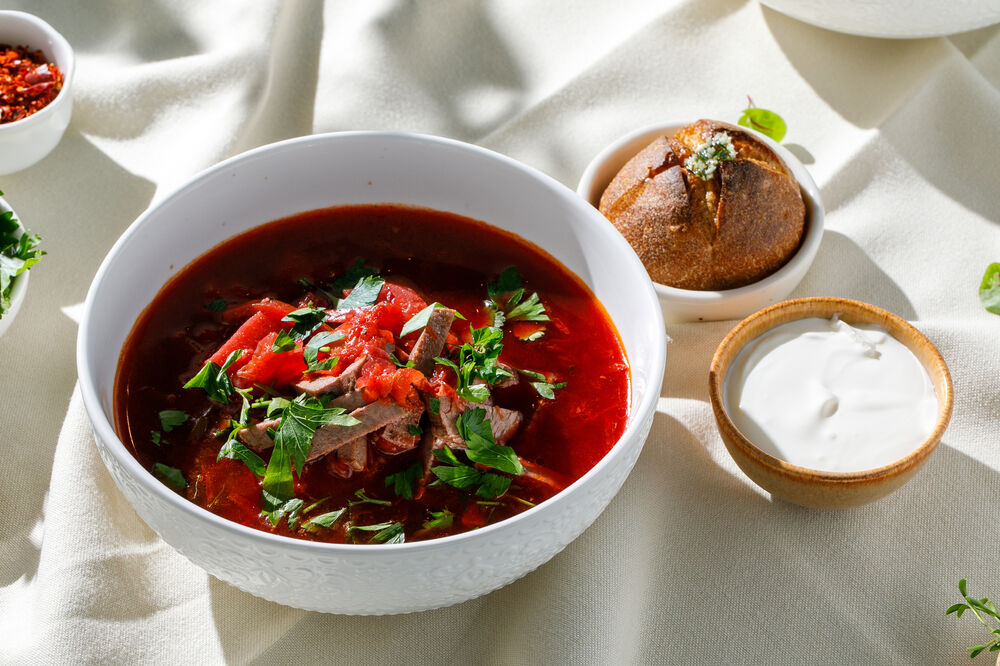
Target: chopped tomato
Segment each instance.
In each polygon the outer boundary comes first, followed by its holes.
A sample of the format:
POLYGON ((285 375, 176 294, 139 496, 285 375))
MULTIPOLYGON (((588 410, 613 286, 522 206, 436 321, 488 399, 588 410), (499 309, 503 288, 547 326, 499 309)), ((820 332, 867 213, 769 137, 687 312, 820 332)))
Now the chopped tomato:
POLYGON ((267 298, 256 301, 252 301, 229 308, 222 313, 223 322, 233 323, 244 320, 256 313, 262 313, 274 320, 280 322, 284 316, 296 309, 294 306, 278 300, 267 298))
POLYGON ((482 527, 487 524, 487 518, 478 504, 470 502, 467 506, 460 519, 461 525, 466 529, 472 529, 482 527))
POLYGON ((251 317, 208 359, 221 366, 232 352, 241 349, 245 351, 241 356, 230 368, 230 374, 244 365, 250 360, 250 351, 256 347, 261 339, 270 334, 275 334, 283 327, 271 318, 261 313, 256 313, 251 317))
POLYGON ((256 383, 277 386, 288 384, 299 379, 306 370, 301 341, 296 341, 296 348, 285 352, 273 352, 272 346, 277 336, 277 332, 272 332, 259 341, 251 359, 236 374, 234 380, 236 384, 245 387, 251 386, 256 383))
POLYGON ((386 282, 379 296, 378 302, 385 302, 395 307, 384 309, 384 317, 380 322, 382 326, 398 334, 407 321, 422 310, 428 305, 424 299, 412 289, 395 283, 386 282))

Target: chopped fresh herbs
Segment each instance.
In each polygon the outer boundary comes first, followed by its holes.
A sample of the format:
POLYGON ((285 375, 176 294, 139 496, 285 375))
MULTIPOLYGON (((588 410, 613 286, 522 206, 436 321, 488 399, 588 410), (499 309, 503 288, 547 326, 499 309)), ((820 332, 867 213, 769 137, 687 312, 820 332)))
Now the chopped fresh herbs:
POLYGON ((452 526, 454 518, 454 514, 446 509, 441 511, 430 511, 430 519, 424 522, 422 526, 425 529, 447 529, 452 526))
POLYGON ((499 329, 507 321, 550 321, 544 306, 540 301, 537 292, 530 295, 526 301, 524 298, 525 290, 522 286, 522 278, 515 267, 509 267, 503 271, 495 282, 488 283, 487 288, 488 299, 487 306, 493 313, 494 319, 493 326, 499 329))
POLYGON ((330 290, 339 291, 355 286, 362 278, 376 276, 378 275, 378 270, 364 265, 364 259, 358 258, 352 265, 343 275, 331 281, 329 285, 330 290))
POLYGON ((280 424, 275 437, 275 445, 262 482, 263 512, 275 525, 280 517, 274 515, 278 508, 294 496, 292 467, 301 473, 316 430, 325 425, 353 426, 360 422, 340 408, 326 408, 318 399, 301 396, 287 405, 283 411, 280 424))
POLYGON ((171 432, 173 428, 182 425, 188 418, 187 413, 181 410, 164 410, 159 412, 159 417, 162 428, 164 432, 171 432))
POLYGON ((282 353, 294 350, 297 346, 297 339, 287 331, 283 330, 278 332, 271 349, 273 353, 282 353))
POLYGON ((385 485, 392 487, 397 497, 402 497, 406 499, 413 499, 414 495, 414 486, 419 479, 423 476, 423 466, 418 462, 397 473, 386 476, 385 485))
POLYGON ((423 434, 423 429, 419 425, 415 424, 409 424, 407 427, 407 431, 414 436, 419 436, 423 434))
POLYGON ((163 480, 169 485, 179 490, 187 489, 188 484, 180 470, 158 462, 154 464, 153 471, 163 480))
POLYGON ((382 278, 375 276, 368 276, 360 278, 352 289, 350 294, 339 302, 336 307, 339 310, 343 310, 360 307, 365 307, 373 305, 377 300, 385 282, 382 278))
POLYGON ((315 290, 319 292, 328 299, 331 304, 335 304, 339 302, 340 298, 339 298, 320 286, 305 278, 302 278, 296 281, 301 287, 311 290, 315 290))
POLYGON ((150 434, 151 441, 158 447, 162 445, 163 441, 162 434, 158 431, 153 430, 150 434))
POLYGON ((411 360, 409 360, 405 363, 399 360, 395 353, 390 353, 389 357, 396 367, 401 367, 399 368, 408 367, 414 367, 415 363, 411 360))
POLYGON ((304 515, 309 513, 315 509, 329 499, 329 496, 317 500, 305 508, 302 513, 304 515))
POLYGON ((304 501, 297 498, 292 498, 276 507, 268 516, 271 520, 272 524, 277 525, 282 517, 286 517, 287 522, 289 529, 294 529, 304 506, 304 501))
POLYGON ((567 382, 550 383, 545 375, 541 373, 533 371, 519 369, 518 372, 534 380, 531 384, 538 394, 547 399, 551 400, 555 398, 554 391, 565 387, 567 382))
POLYGON ((302 527, 307 530, 312 530, 315 528, 330 528, 337 522, 346 511, 346 507, 338 510, 319 515, 312 518, 305 522, 302 527))
POLYGON ((979 289, 979 298, 984 308, 988 311, 995 314, 1000 314, 1000 263, 992 263, 987 268, 982 279, 979 289))
POLYGON ((293 338, 298 339, 302 339, 306 338, 314 332, 327 320, 328 316, 325 310, 318 308, 308 306, 291 312, 282 318, 282 321, 295 322, 288 334, 293 338))
POLYGON ((217 460, 224 458, 228 458, 238 460, 242 462, 259 478, 263 478, 266 470, 266 466, 263 460, 253 451, 236 439, 229 439, 223 445, 218 453, 217 460))
POLYGON ((226 309, 227 305, 227 301, 222 298, 217 298, 204 306, 204 309, 210 311, 221 311, 226 309))
POLYGON ((377 543, 394 544, 403 543, 405 540, 404 528, 401 522, 388 522, 365 526, 352 525, 347 531, 357 531, 378 532, 371 538, 371 542, 377 543))
POLYGON ((305 346, 303 350, 303 357, 307 365, 307 372, 312 372, 332 369, 337 363, 338 357, 332 356, 321 362, 318 359, 318 352, 328 353, 331 351, 327 345, 345 338, 344 334, 324 331, 314 335, 305 346))
POLYGON ((193 388, 202 388, 211 400, 225 404, 230 403, 230 397, 235 390, 226 371, 242 354, 243 350, 239 349, 230 353, 221 367, 212 361, 207 361, 199 372, 182 387, 186 389, 193 388))
POLYGON ((739 151, 733 146, 731 137, 726 132, 716 132, 705 142, 698 147, 684 162, 684 168, 703 180, 709 180, 713 177, 720 162, 734 159, 739 151))
POLYGON ((996 652, 1000 651, 1000 613, 995 603, 985 597, 980 599, 972 597, 967 593, 966 578, 959 581, 959 590, 966 603, 957 603, 947 608, 946 615, 954 612, 959 619, 967 611, 971 611, 984 626, 992 639, 988 643, 967 647, 970 658, 974 658, 984 651, 996 652))
POLYGON ((349 505, 351 507, 362 504, 368 504, 388 506, 392 504, 391 501, 372 498, 367 496, 363 488, 359 488, 354 494, 358 498, 358 501, 349 501, 349 505))
POLYGON ((748 96, 748 108, 744 109, 741 117, 737 121, 739 125, 753 129, 780 143, 787 131, 787 125, 780 115, 768 110, 755 107, 752 100, 748 96))
POLYGON ((445 446, 433 452, 438 461, 445 464, 433 466, 430 471, 441 481, 458 489, 469 489, 476 488, 477 495, 489 499, 493 499, 504 494, 509 487, 511 480, 507 477, 487 472, 481 472, 473 467, 460 461, 452 450, 445 446))
MULTIPOLYGON (((408 320, 401 329, 400 338, 426 327, 435 308, 446 308, 443 304, 436 302, 429 305, 408 320)), ((465 319, 463 316, 456 312, 456 317, 460 319, 465 319)))
POLYGON ((45 252, 38 248, 42 237, 25 233, 18 235, 20 228, 11 211, 0 213, 0 317, 1 319, 11 306, 11 293, 15 279, 40 261, 45 252))
POLYGON ((440 413, 440 399, 435 397, 428 398, 428 407, 430 412, 436 415, 440 413))
POLYGON ((470 460, 508 473, 518 475, 524 473, 524 469, 514 450, 510 447, 495 444, 490 422, 486 417, 486 410, 476 407, 467 410, 457 417, 456 426, 467 445, 466 453, 470 460))
POLYGON ((479 329, 471 328, 472 342, 463 344, 459 349, 457 363, 442 357, 436 357, 434 361, 452 368, 458 377, 458 384, 456 391, 460 397, 471 402, 482 403, 490 396, 489 387, 512 375, 499 361, 502 345, 503 333, 499 328, 488 326, 479 329), (483 383, 476 383, 477 378, 483 383))

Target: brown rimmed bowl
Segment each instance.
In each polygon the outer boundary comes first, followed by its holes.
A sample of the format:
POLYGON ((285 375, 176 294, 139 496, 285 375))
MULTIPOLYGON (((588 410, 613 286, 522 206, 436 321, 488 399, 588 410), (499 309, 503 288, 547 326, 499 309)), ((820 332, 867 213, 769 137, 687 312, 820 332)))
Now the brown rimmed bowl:
POLYGON ((756 312, 739 323, 721 342, 712 360, 709 376, 709 395, 720 434, 734 461, 754 482, 774 496, 799 505, 816 508, 844 508, 862 505, 879 499, 896 490, 912 478, 936 448, 949 422, 953 406, 953 392, 949 371, 940 353, 926 337, 903 319, 883 309, 855 300, 827 297, 814 297, 785 301, 756 312), (779 325, 809 317, 829 318, 836 314, 846 323, 875 325, 882 328, 908 348, 928 372, 938 400, 938 417, 931 435, 911 453, 893 463, 876 469, 854 472, 830 472, 810 469, 791 464, 765 453, 740 432, 726 411, 724 396, 725 383, 731 365, 746 344, 779 325))

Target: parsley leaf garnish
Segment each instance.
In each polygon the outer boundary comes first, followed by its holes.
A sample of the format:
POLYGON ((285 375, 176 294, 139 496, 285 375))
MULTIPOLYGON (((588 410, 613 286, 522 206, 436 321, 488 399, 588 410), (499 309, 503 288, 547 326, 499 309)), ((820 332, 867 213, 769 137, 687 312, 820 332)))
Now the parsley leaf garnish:
POLYGON ((182 473, 179 469, 158 462, 154 464, 153 471, 157 474, 169 485, 179 490, 186 489, 188 485, 182 473))
POLYGON ((286 502, 294 496, 292 466, 301 473, 316 430, 325 425, 353 426, 360 422, 340 408, 326 408, 318 399, 301 396, 287 405, 282 414, 281 421, 275 437, 275 445, 262 482, 263 513, 276 525, 280 516, 275 517, 275 512, 286 502))
MULTIPOLYGON (((403 337, 427 326, 431 315, 436 308, 445 308, 448 307, 438 302, 434 302, 423 309, 407 321, 402 328, 399 337, 403 337)), ((455 316, 457 318, 465 320, 465 317, 456 311, 455 316)))
POLYGON ((163 440, 162 433, 154 430, 150 432, 150 438, 153 443, 158 447, 162 445, 163 440))
POLYGON ((303 352, 303 357, 307 365, 307 372, 312 372, 332 369, 338 361, 338 357, 332 356, 321 362, 318 361, 318 352, 329 353, 330 350, 327 345, 345 338, 345 334, 322 331, 313 336, 305 346, 303 352))
POLYGON ((436 357, 435 362, 451 367, 459 378, 456 391, 460 397, 470 402, 481 403, 489 397, 489 386, 498 383, 512 374, 498 363, 503 347, 503 333, 499 328, 488 326, 478 329, 470 328, 473 343, 465 343, 459 348, 458 363, 442 357, 436 357), (485 383, 475 383, 476 378, 485 383))
POLYGON ((298 285, 306 289, 312 290, 314 289, 320 292, 323 296, 327 298, 333 306, 341 300, 322 287, 315 284, 307 278, 302 278, 296 281, 298 285))
POLYGON ((496 282, 490 282, 487 286, 488 301, 487 306, 494 314, 494 327, 499 328, 507 321, 550 321, 544 306, 540 301, 537 292, 531 294, 527 300, 522 300, 526 291, 522 286, 522 279, 515 267, 509 267, 501 273, 496 282))
POLYGON ((356 285, 362 278, 378 275, 378 270, 364 265, 364 259, 358 258, 352 265, 343 275, 331 281, 329 286, 331 290, 338 291, 349 288, 356 285))
POLYGON ((196 375, 182 387, 186 389, 193 388, 202 388, 211 400, 225 404, 230 403, 230 397, 235 390, 226 371, 243 353, 243 349, 238 349, 229 354, 222 367, 209 360, 196 375))
POLYGON ((318 308, 307 306, 293 311, 284 316, 281 321, 295 322, 289 333, 292 338, 303 339, 309 336, 314 332, 327 320, 328 316, 325 310, 318 308))
POLYGON ((159 412, 159 417, 163 431, 166 432, 171 432, 173 428, 183 424, 188 418, 187 413, 181 410, 164 410, 159 412))
POLYGON ((359 488, 354 494, 358 498, 358 501, 349 501, 348 503, 351 507, 362 504, 370 504, 388 506, 392 504, 391 501, 372 498, 367 496, 363 488, 359 488))
POLYGON ((518 475, 524 473, 524 469, 514 450, 510 447, 495 444, 490 423, 486 416, 486 410, 477 407, 468 409, 457 417, 456 426, 467 445, 466 455, 473 461, 508 473, 518 475))
POLYGON ((292 335, 287 331, 283 330, 278 332, 271 349, 273 353, 282 353, 290 351, 296 348, 297 344, 296 342, 297 338, 292 335))
POLYGON ((226 443, 222 446, 218 454, 217 459, 228 458, 238 460, 242 462, 259 478, 264 478, 266 466, 262 459, 253 451, 236 439, 228 439, 226 443))
POLYGON ((307 530, 312 530, 319 527, 325 528, 329 528, 340 519, 345 512, 347 508, 342 508, 337 510, 319 515, 312 518, 305 522, 302 527, 307 530))
POLYGON ((336 309, 341 310, 354 308, 372 306, 377 300, 385 282, 381 277, 375 276, 368 276, 360 278, 348 296, 343 299, 337 304, 336 309))
POLYGON ((394 474, 388 475, 385 480, 385 486, 391 486, 397 497, 402 497, 406 499, 413 499, 413 494, 414 485, 423 475, 423 467, 419 462, 414 464, 399 472, 394 474))
POLYGON ((227 301, 222 298, 217 298, 212 301, 204 306, 204 309, 210 311, 221 311, 226 309, 227 305, 227 301))
POLYGON ((995 314, 1000 314, 1000 263, 992 263, 987 268, 985 272, 979 288, 979 298, 984 308, 988 311, 995 314))
POLYGON ((518 369, 518 372, 534 380, 530 385, 535 388, 536 392, 544 398, 551 400, 555 398, 554 391, 565 387, 567 382, 550 383, 544 374, 537 372, 528 370, 518 369))
POLYGON ((369 542, 392 544, 404 543, 405 539, 404 526, 399 522, 388 522, 373 525, 363 526, 352 525, 347 531, 378 531, 369 542))
POLYGON ((19 229, 18 222, 13 216, 13 211, 0 212, 0 319, 11 305, 10 296, 15 278, 29 269, 40 261, 45 252, 37 249, 41 241, 41 236, 26 233, 16 236, 19 229))
POLYGON ((431 519, 424 522, 422 526, 425 529, 446 529, 451 527, 453 523, 454 514, 446 509, 439 511, 429 511, 431 519))

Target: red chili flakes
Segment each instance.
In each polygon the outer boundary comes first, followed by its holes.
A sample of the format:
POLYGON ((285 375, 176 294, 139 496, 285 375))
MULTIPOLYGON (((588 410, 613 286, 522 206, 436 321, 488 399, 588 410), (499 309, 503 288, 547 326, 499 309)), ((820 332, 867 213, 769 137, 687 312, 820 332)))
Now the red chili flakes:
POLYGON ((0 124, 14 122, 35 113, 53 101, 63 86, 63 74, 55 64, 48 61, 40 50, 31 51, 25 46, 12 47, 8 45, 0 44, 0 124))

